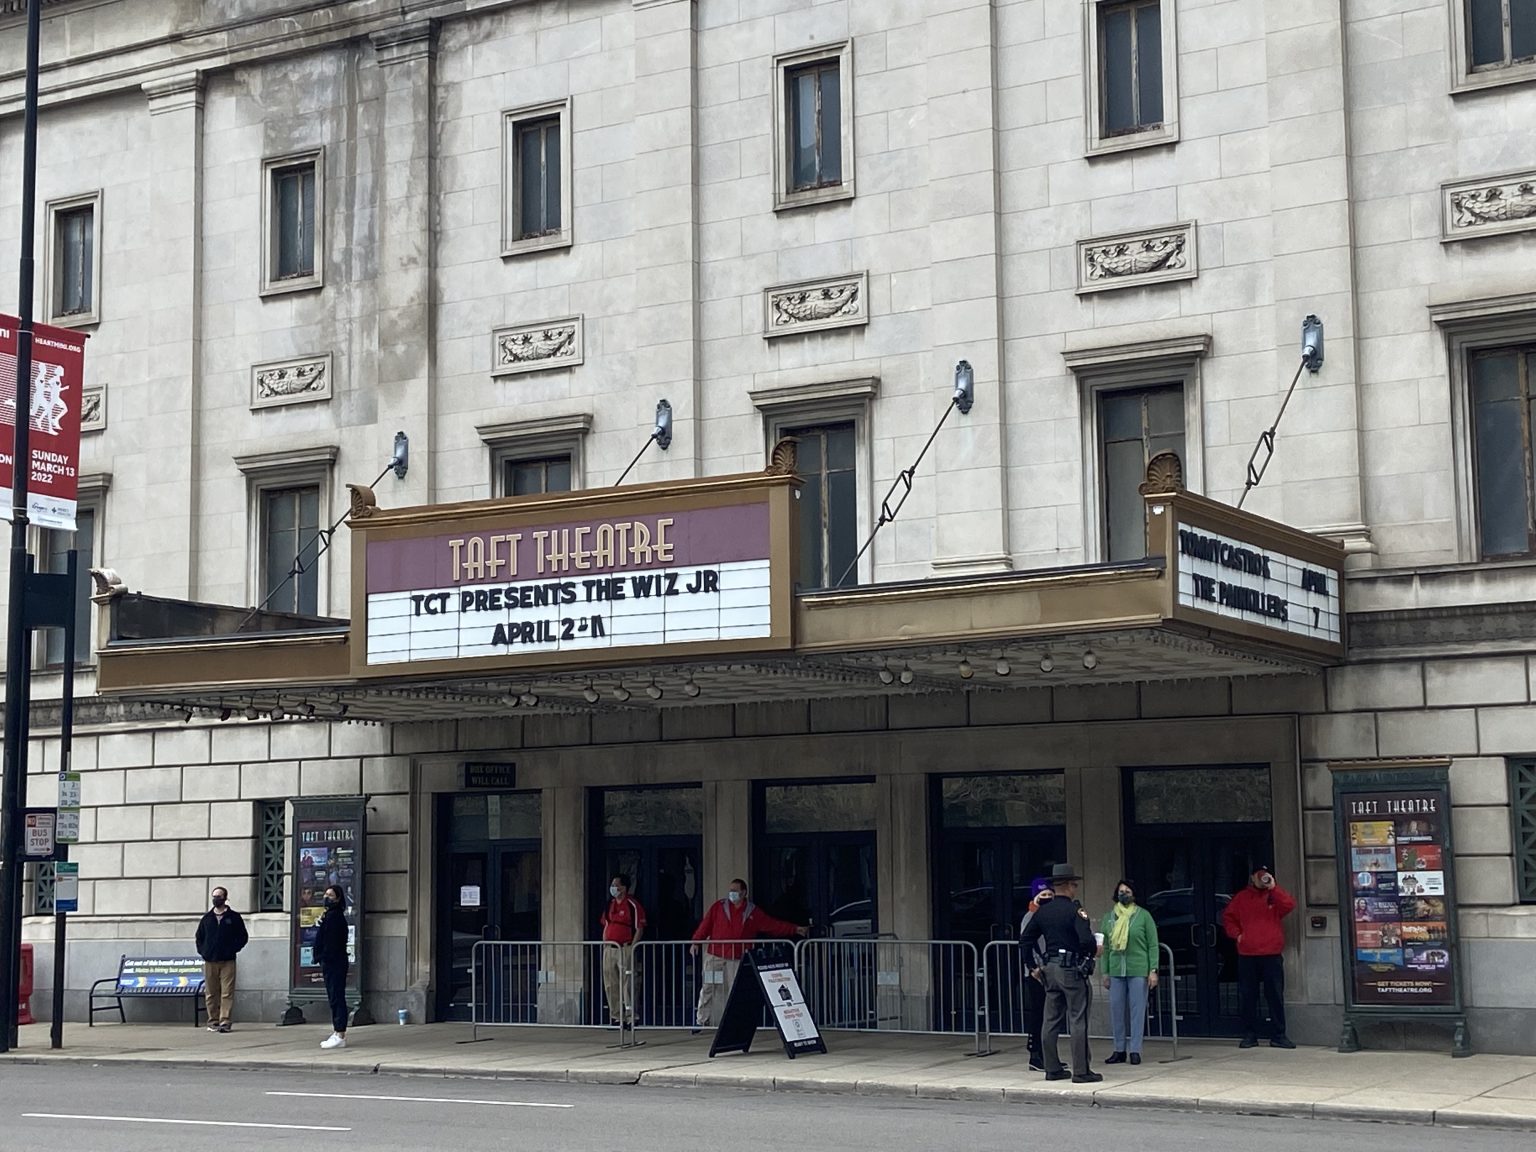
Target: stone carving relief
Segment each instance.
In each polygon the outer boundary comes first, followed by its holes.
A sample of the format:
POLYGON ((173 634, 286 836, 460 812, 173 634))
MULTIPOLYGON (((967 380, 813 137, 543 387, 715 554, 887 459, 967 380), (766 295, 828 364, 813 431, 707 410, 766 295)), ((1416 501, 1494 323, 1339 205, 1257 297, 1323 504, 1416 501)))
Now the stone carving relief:
POLYGON ((1536 170, 1442 185, 1442 239, 1449 240, 1510 233, 1536 229, 1536 170))
POLYGON ((252 390, 250 406, 254 409, 324 401, 332 396, 332 359, 329 353, 258 365, 252 368, 252 390))
POLYGON ((772 287, 765 290, 765 338, 862 325, 868 322, 868 288, 867 273, 860 273, 772 287))
POLYGON ((104 385, 87 386, 82 390, 81 405, 81 432, 102 431, 106 426, 106 389, 104 385))
POLYGON ((1079 294, 1193 279, 1198 275, 1196 224, 1191 223, 1083 240, 1077 243, 1079 294))
POLYGON ((577 316, 498 329, 493 332, 492 375, 496 377, 579 366, 584 360, 583 317, 577 316))

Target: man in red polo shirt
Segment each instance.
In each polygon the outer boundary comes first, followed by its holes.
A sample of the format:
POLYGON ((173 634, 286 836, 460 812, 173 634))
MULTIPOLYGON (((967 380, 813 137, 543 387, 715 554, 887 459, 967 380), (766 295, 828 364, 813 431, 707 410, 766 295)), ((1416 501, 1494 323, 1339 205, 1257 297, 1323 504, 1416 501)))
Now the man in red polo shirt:
POLYGON ((633 1028, 635 1004, 624 993, 637 997, 638 973, 636 969, 634 945, 642 939, 646 924, 644 908, 630 895, 628 876, 616 873, 611 879, 609 891, 610 901, 600 920, 603 941, 617 947, 603 947, 603 980, 612 1026, 633 1028))
POLYGON ((787 938, 808 935, 808 928, 774 918, 748 900, 746 882, 738 878, 731 882, 726 898, 712 904, 691 938, 696 942, 690 951, 698 956, 700 941, 709 940, 702 972, 694 1033, 714 1025, 714 1008, 717 998, 722 1009, 736 977, 746 945, 743 941, 751 941, 762 937, 787 938))

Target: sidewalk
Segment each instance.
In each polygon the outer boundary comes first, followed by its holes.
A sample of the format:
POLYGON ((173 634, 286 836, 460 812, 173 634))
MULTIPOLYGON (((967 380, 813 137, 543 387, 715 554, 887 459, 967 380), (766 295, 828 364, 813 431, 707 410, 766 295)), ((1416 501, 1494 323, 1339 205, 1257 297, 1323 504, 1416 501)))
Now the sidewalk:
POLYGON ((772 1031, 759 1031, 752 1053, 707 1058, 708 1034, 695 1037, 672 1031, 641 1032, 642 1046, 618 1050, 617 1033, 547 1029, 482 1030, 482 1041, 472 1043, 468 1024, 401 1026, 381 1024, 352 1030, 346 1050, 324 1054, 317 1048, 327 1029, 250 1024, 224 1036, 182 1024, 66 1026, 62 1052, 50 1052, 48 1024, 22 1028, 20 1049, 0 1059, 33 1063, 118 1063, 276 1071, 445 1076, 665 1087, 716 1087, 947 1099, 1142 1107, 1458 1126, 1491 1126, 1536 1131, 1536 1058, 1488 1055, 1459 1060, 1437 1053, 1376 1051, 1345 1055, 1323 1048, 1238 1050, 1230 1041, 1182 1041, 1177 1063, 1167 1043, 1148 1041, 1143 1065, 1102 1067, 1108 1044, 1094 1045, 1103 1084, 1050 1083, 1028 1070, 1019 1039, 1006 1037, 992 1057, 967 1057, 965 1038, 828 1033, 829 1053, 787 1060, 772 1031))

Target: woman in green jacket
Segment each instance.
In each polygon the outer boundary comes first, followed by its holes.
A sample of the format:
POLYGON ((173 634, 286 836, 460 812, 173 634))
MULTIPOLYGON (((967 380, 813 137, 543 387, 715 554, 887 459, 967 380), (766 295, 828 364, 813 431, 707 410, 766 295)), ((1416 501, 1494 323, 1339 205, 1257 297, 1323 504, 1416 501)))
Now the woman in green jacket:
POLYGON ((1104 985, 1110 992, 1110 1011, 1115 1050, 1105 1064, 1140 1064, 1149 988, 1157 987, 1159 948, 1156 926, 1151 913, 1136 903, 1134 886, 1130 880, 1121 880, 1115 888, 1115 906, 1104 917, 1101 926, 1104 941, 1102 955, 1104 985))

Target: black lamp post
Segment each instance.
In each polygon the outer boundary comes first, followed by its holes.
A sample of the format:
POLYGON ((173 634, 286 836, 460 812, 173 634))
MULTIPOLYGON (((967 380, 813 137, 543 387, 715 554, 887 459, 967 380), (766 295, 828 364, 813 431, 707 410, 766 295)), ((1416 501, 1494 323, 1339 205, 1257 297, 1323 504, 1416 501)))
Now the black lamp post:
POLYGON ((30 703, 27 670, 30 632, 25 617, 28 560, 28 498, 30 463, 29 409, 31 396, 33 328, 34 233, 41 0, 28 0, 20 251, 20 266, 13 458, 12 515, 9 582, 3 780, 0 784, 0 965, 0 995, 4 1001, 0 1024, 0 1053, 16 1045, 21 933, 21 852, 24 787, 28 756, 26 724, 30 703))

